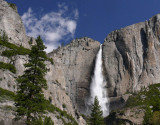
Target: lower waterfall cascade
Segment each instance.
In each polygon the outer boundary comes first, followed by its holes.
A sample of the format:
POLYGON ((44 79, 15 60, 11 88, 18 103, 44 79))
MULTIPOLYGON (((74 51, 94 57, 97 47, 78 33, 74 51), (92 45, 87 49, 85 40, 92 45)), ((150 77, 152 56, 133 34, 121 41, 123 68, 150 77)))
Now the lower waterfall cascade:
POLYGON ((99 101, 99 105, 101 106, 101 110, 103 111, 103 115, 104 117, 109 115, 109 101, 107 92, 107 88, 105 88, 106 84, 106 80, 105 82, 103 75, 102 59, 102 45, 101 43, 100 48, 96 57, 95 69, 94 70, 94 75, 93 75, 90 87, 90 97, 87 103, 89 104, 87 105, 91 105, 95 102, 94 101, 96 95, 99 101))

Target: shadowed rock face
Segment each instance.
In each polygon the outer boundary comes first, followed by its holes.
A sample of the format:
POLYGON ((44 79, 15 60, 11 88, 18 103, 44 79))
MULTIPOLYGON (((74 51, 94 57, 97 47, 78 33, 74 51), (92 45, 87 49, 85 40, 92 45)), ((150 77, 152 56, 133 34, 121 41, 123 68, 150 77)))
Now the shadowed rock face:
POLYGON ((108 93, 110 97, 114 97, 124 95, 127 91, 132 92, 140 90, 142 86, 147 86, 150 84, 159 83, 160 81, 160 26, 160 14, 158 14, 150 19, 149 21, 144 22, 132 25, 122 29, 111 32, 107 37, 104 42, 103 47, 103 56, 105 75, 107 83, 108 93))
POLYGON ((49 54, 50 57, 53 58, 54 62, 54 67, 52 77, 55 81, 56 79, 66 91, 67 93, 70 97, 75 107, 77 107, 83 114, 85 111, 85 101, 87 98, 89 94, 90 83, 91 79, 91 74, 93 73, 94 65, 94 61, 96 57, 96 55, 99 49, 100 44, 99 42, 89 38, 85 37, 83 38, 74 40, 68 45, 64 47, 62 47, 57 50, 56 50, 49 54))

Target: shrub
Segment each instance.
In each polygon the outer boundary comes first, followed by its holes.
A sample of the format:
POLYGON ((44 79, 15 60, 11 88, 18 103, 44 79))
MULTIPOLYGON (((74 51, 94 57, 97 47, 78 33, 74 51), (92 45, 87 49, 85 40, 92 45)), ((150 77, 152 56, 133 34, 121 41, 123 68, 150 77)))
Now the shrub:
POLYGON ((4 96, 2 97, 6 96, 4 97, 10 97, 13 101, 15 97, 15 93, 11 91, 1 88, 0 89, 0 97, 4 96))
POLYGON ((26 55, 30 53, 30 50, 23 47, 17 47, 15 48, 10 50, 6 50, 2 52, 2 56, 5 56, 9 58, 10 57, 17 55, 26 55))
POLYGON ((46 107, 45 105, 47 111, 54 113, 55 111, 59 113, 60 114, 59 118, 57 115, 58 118, 62 119, 63 123, 65 124, 67 124, 69 124, 65 122, 65 123, 64 122, 64 120, 61 116, 65 117, 69 120, 73 122, 71 123, 74 125, 78 125, 78 124, 75 119, 74 119, 72 115, 70 115, 65 111, 63 111, 57 107, 53 105, 47 100, 45 102, 46 107))
POLYGON ((158 113, 160 110, 160 83, 158 84, 153 84, 151 85, 147 88, 142 89, 140 92, 134 95, 130 96, 127 102, 126 106, 129 107, 139 106, 141 105, 145 110, 145 114, 143 124, 146 125, 157 125, 156 122, 160 119, 156 118, 160 115, 158 113))
POLYGON ((61 105, 63 106, 61 107, 66 108, 66 105, 64 104, 61 105))
POLYGON ((12 72, 12 73, 16 73, 16 69, 14 65, 8 63, 0 62, 0 69, 6 69, 12 72))
POLYGON ((52 99, 50 95, 49 98, 49 102, 52 103, 52 99))
POLYGON ((43 121, 41 117, 38 119, 34 121, 29 122, 29 124, 34 125, 54 125, 54 123, 50 117, 45 116, 44 121, 43 121))
POLYGON ((149 125, 150 123, 150 119, 152 115, 152 111, 148 105, 145 110, 144 120, 143 121, 143 125, 149 125))
POLYGON ((151 123, 152 125, 156 125, 160 124, 160 111, 156 111, 154 112, 153 113, 153 114, 151 118, 151 123))
POLYGON ((1 107, 0 108, 4 110, 8 110, 9 111, 10 110, 15 111, 16 108, 12 106, 6 105, 5 105, 1 107))
POLYGON ((1 38, 0 36, 0 45, 4 46, 10 49, 11 50, 6 50, 2 52, 2 55, 8 57, 14 56, 17 55, 25 55, 30 53, 30 50, 25 48, 21 46, 20 47, 15 45, 16 44, 13 44, 8 42, 8 38, 4 32, 1 38))
POLYGON ((16 10, 16 4, 10 3, 8 3, 10 7, 14 10, 16 10))
POLYGON ((48 61, 51 62, 52 66, 54 63, 52 58, 48 58, 48 61))
POLYGON ((45 117, 44 122, 44 124, 42 125, 54 125, 54 123, 50 117, 45 117))
MULTIPOLYGON (((20 47, 15 45, 15 44, 10 43, 8 42, 8 38, 5 32, 4 32, 2 36, 1 38, 0 36, 0 45, 4 46, 10 49, 11 50, 6 50, 2 52, 2 56, 5 56, 9 58, 13 56, 20 55, 28 55, 29 54, 31 50, 28 49, 23 47, 24 46, 20 46, 20 47)), ((52 66, 54 63, 52 58, 48 58, 47 56, 47 61, 51 62, 52 66)), ((30 44, 30 41, 29 42, 30 44)))

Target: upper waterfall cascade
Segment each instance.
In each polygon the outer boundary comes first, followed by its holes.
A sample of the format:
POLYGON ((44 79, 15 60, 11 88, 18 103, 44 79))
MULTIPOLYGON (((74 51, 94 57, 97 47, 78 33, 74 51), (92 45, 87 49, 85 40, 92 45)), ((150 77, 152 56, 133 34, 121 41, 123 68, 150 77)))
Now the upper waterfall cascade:
POLYGON ((106 84, 106 82, 103 77, 102 59, 102 45, 101 43, 100 48, 96 57, 96 62, 94 71, 94 75, 93 75, 91 84, 90 89, 90 98, 88 103, 89 105, 94 103, 95 96, 97 96, 99 101, 99 103, 103 112, 103 116, 106 117, 104 116, 108 116, 109 112, 109 100, 107 96, 107 88, 105 88, 106 84))

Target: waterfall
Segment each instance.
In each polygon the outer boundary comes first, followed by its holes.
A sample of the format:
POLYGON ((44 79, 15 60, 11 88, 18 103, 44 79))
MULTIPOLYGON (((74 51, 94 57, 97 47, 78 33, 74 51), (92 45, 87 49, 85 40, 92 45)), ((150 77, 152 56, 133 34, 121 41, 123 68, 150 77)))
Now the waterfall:
POLYGON ((91 84, 90 89, 90 97, 88 101, 88 105, 90 105, 94 103, 94 99, 96 95, 97 96, 99 101, 100 107, 101 105, 101 109, 103 112, 103 116, 105 116, 103 117, 108 116, 109 112, 109 100, 107 96, 107 89, 105 88, 106 84, 106 83, 103 77, 102 59, 102 45, 100 45, 100 48, 96 57, 96 62, 94 71, 94 75, 93 75, 91 84))

